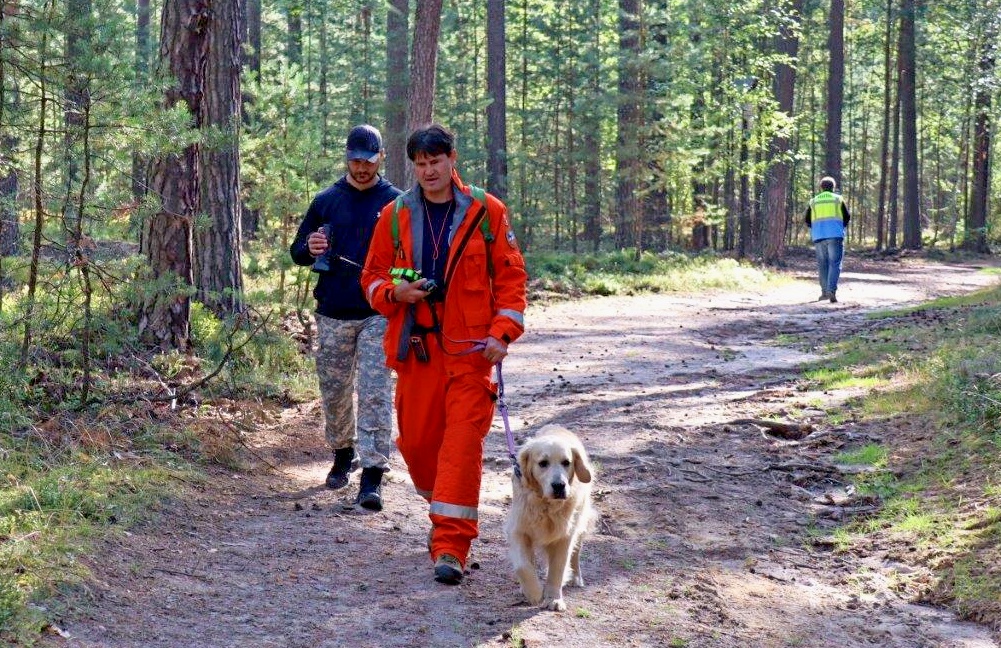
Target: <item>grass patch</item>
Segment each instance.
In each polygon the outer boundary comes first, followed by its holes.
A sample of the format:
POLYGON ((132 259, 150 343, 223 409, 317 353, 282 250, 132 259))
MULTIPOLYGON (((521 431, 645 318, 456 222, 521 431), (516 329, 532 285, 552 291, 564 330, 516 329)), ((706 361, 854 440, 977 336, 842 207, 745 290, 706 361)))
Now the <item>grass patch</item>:
MULTIPOLYGON (((103 451, 80 442, 57 445, 44 435, 56 430, 43 430, 36 436, 0 434, 0 519, 0 640, 30 644, 48 623, 47 604, 52 597, 85 582, 90 575, 82 557, 86 556, 93 540, 127 528, 153 515, 162 501, 173 492, 177 476, 186 474, 181 461, 174 461, 174 469, 163 451, 141 457, 134 452, 103 451)), ((92 429, 88 439, 104 437, 92 429)), ((160 445, 153 440, 147 439, 148 445, 160 445)))
POLYGON ((637 259, 634 251, 626 250, 618 252, 576 255, 567 253, 531 252, 526 254, 526 262, 531 282, 530 288, 535 294, 573 296, 592 295, 596 296, 625 295, 644 293, 688 293, 719 289, 746 289, 758 287, 765 282, 782 283, 790 280, 765 269, 729 258, 709 254, 693 255, 676 252, 653 253, 644 251, 637 259))
POLYGON ((867 444, 855 450, 840 453, 834 457, 835 463, 843 464, 864 465, 876 467, 884 467, 888 454, 886 448, 877 444, 867 444))
POLYGON ((805 377, 820 388, 867 387, 869 393, 838 411, 850 410, 864 422, 884 421, 887 445, 871 444, 845 451, 833 458, 838 463, 873 467, 853 477, 857 493, 877 496, 883 504, 878 514, 842 526, 830 534, 837 549, 890 544, 915 548, 914 560, 923 561, 937 573, 933 583, 908 583, 914 597, 950 606, 967 618, 994 625, 1001 622, 1001 509, 991 503, 1001 495, 1001 452, 1001 289, 995 288, 959 297, 942 298, 916 307, 880 313, 876 317, 886 320, 886 327, 842 341, 829 349, 833 357, 808 369, 805 377))

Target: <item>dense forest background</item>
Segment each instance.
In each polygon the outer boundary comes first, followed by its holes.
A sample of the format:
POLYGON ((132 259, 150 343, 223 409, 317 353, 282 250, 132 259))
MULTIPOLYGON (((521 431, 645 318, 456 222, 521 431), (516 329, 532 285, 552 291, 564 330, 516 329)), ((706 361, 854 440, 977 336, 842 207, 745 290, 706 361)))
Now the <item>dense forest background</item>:
MULTIPOLYGON (((35 636, 53 614, 40 604, 82 573, 83 541, 149 518, 157 503, 204 462, 239 469, 248 436, 316 397, 310 268, 293 266, 287 249, 311 197, 344 173, 344 135, 358 122, 379 126, 387 147, 385 175, 400 186, 411 185, 403 144, 410 129, 434 119, 456 131, 463 178, 505 199, 529 267, 533 302, 564 295, 755 289, 790 276, 774 267, 805 267, 794 255, 810 243, 802 214, 822 175, 835 176, 853 214, 847 238, 852 262, 874 265, 910 250, 959 251, 982 261, 1001 240, 996 125, 1001 116, 998 58, 1001 0, 385 0, 0 0, 0 477, 0 637, 35 636)), ((985 529, 984 547, 943 568, 961 613, 997 620, 997 476, 1001 319, 996 292, 939 304, 937 313, 905 311, 877 335, 856 311, 837 330, 862 331, 842 341, 835 368, 821 367, 805 377, 829 399, 828 389, 867 388, 876 380, 904 390, 877 403, 875 417, 910 411, 924 423, 943 416, 942 448, 910 447, 924 483, 896 482, 901 425, 893 417, 885 448, 868 445, 881 469, 859 475, 886 502, 889 517, 952 497, 923 529, 949 551, 965 547, 942 529, 985 529)), ((839 404, 826 417, 833 426, 857 415, 839 404)), ((785 323, 755 335, 792 336, 785 323)), ((304 431, 317 426, 313 411, 297 422, 304 431)), ((901 274, 916 266, 893 263, 901 274)))
POLYGON ((998 0, 762 1, 639 0, 533 1, 158 0, 3 0, 0 15, 0 307, 9 330, 19 330, 17 363, 27 364, 36 332, 62 326, 73 341, 88 344, 102 308, 138 331, 147 346, 185 351, 194 307, 224 318, 261 305, 308 307, 309 273, 289 265, 286 248, 309 199, 343 172, 343 135, 352 124, 369 121, 383 130, 387 144, 386 175, 397 184, 408 185, 403 143, 409 129, 434 118, 457 132, 463 174, 506 199, 527 252, 662 254, 670 250, 708 250, 780 264, 787 245, 809 242, 800 217, 822 174, 835 176, 853 212, 848 245, 879 250, 930 246, 989 251, 1001 213, 993 196, 1001 183, 994 168, 999 81, 995 62, 1001 10, 998 0))

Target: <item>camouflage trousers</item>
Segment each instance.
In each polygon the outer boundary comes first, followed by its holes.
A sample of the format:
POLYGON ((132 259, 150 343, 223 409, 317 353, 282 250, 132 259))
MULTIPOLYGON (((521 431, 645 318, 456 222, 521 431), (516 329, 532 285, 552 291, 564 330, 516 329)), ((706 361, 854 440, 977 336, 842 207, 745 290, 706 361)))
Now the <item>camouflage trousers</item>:
POLYGON ((325 418, 325 436, 332 450, 354 447, 359 457, 361 466, 388 469, 388 457, 392 450, 392 397, 391 372, 386 366, 382 342, 387 322, 382 316, 373 316, 363 320, 337 320, 316 313, 318 344, 316 352, 317 371, 325 418))

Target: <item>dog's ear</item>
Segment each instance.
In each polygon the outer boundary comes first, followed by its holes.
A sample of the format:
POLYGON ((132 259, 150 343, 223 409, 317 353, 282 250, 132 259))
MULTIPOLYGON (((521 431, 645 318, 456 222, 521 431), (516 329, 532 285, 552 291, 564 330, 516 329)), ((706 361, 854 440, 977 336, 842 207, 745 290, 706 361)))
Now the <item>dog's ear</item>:
POLYGON ((574 469, 574 474, 581 483, 590 483, 592 479, 592 467, 586 453, 582 447, 575 445, 572 450, 574 469))
POLYGON ((536 479, 531 463, 533 454, 529 446, 525 446, 519 452, 517 458, 522 477, 521 478, 523 487, 539 493, 539 485, 536 479))

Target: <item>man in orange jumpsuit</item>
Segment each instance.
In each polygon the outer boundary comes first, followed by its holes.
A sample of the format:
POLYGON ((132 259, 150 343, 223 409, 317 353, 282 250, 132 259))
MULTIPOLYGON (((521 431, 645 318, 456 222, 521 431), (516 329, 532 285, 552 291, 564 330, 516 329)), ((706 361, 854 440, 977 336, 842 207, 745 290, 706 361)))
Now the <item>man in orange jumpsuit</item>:
POLYGON ((523 334, 527 274, 504 205, 498 198, 463 183, 455 169, 454 135, 437 123, 416 130, 407 141, 407 153, 414 166, 417 185, 383 209, 372 238, 360 283, 371 305, 389 320, 384 342, 388 366, 397 372, 396 406, 399 431, 397 444, 418 492, 428 500, 432 527, 428 542, 436 580, 450 585, 461 582, 471 542, 478 534, 477 513, 482 467, 483 443, 492 421, 497 387, 491 380, 492 366, 505 358, 509 344, 523 334))

